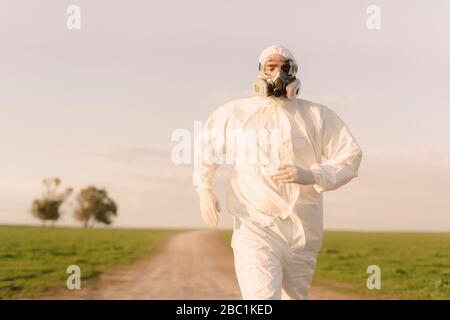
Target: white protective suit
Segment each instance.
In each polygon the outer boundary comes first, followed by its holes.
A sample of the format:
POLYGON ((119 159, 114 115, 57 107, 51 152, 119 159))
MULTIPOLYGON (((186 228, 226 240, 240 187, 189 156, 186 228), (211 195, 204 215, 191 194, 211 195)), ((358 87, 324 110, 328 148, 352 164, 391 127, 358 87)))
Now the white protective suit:
MULTIPOLYGON (((343 121, 331 110, 324 106, 306 100, 257 96, 226 103, 210 116, 197 140, 193 182, 198 192, 212 188, 214 174, 219 165, 231 158, 234 162, 227 194, 227 209, 235 221, 231 245, 234 252, 236 272, 243 299, 280 299, 283 292, 283 298, 306 299, 316 265, 316 256, 322 245, 323 219, 322 192, 336 189, 356 177, 362 155, 360 148, 343 121), (304 185, 274 181, 270 174, 280 164, 289 164, 311 170, 315 178, 315 185, 304 185), (242 143, 246 132, 259 132, 259 129, 266 134, 257 134, 251 143, 242 143), (258 149, 258 158, 248 156, 258 149), (266 162, 267 157, 274 161, 266 162)), ((278 49, 278 54, 284 50, 278 49)))

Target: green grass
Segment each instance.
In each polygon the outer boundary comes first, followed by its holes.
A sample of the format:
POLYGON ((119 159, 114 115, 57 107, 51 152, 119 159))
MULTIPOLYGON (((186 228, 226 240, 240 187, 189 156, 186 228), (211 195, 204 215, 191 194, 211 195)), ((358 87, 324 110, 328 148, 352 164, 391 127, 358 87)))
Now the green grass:
POLYGON ((0 230, 0 299, 33 298, 56 289, 65 288, 68 275, 65 271, 69 265, 78 265, 81 270, 81 277, 82 281, 95 278, 108 269, 123 264, 129 263, 142 256, 154 254, 164 239, 175 231, 171 230, 119 229, 86 229, 64 228, 18 227, 2 226, 0 230))
MULTIPOLYGON (((353 293, 366 298, 384 299, 388 298, 409 299, 450 299, 450 233, 420 233, 386 232, 350 232, 326 231, 323 246, 318 258, 318 264, 313 284, 330 288, 337 291, 353 293), (381 289, 368 290, 366 286, 366 281, 369 276, 366 272, 368 265, 378 265, 381 270, 381 289)), ((229 243, 232 232, 224 232, 224 240, 229 243)))

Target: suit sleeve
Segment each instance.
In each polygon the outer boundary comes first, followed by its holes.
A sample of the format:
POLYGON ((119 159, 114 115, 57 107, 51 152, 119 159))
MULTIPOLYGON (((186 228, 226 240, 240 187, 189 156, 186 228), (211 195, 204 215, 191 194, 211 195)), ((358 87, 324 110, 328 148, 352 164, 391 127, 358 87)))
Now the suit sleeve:
POLYGON ((358 171, 362 156, 362 151, 350 131, 345 124, 332 110, 325 108, 322 114, 321 128, 322 150, 322 161, 311 166, 310 170, 312 171, 315 177, 315 183, 314 188, 319 192, 335 190, 345 184, 358 175, 358 171))
POLYGON ((231 110, 230 105, 226 104, 217 109, 209 118, 202 128, 196 139, 194 149, 194 160, 193 185, 197 192, 200 192, 204 190, 212 190, 213 182, 216 170, 223 164, 223 158, 226 153, 227 147, 226 138, 227 140, 227 127, 231 114, 231 110))

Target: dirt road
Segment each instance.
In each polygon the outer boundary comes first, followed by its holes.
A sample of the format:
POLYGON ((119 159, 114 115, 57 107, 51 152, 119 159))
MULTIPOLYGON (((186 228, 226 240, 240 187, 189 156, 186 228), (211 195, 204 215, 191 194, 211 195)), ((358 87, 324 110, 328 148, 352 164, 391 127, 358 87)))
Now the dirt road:
MULTIPOLYGON (((169 239, 160 253, 152 257, 141 260, 134 264, 104 274, 97 280, 82 286, 82 290, 75 290, 58 297, 64 299, 78 298, 83 299, 242 299, 234 271, 233 257, 231 251, 222 240, 219 232, 207 230, 195 230, 176 234, 169 239)), ((358 297, 345 295, 320 288, 312 288, 309 299, 354 299, 358 297)))

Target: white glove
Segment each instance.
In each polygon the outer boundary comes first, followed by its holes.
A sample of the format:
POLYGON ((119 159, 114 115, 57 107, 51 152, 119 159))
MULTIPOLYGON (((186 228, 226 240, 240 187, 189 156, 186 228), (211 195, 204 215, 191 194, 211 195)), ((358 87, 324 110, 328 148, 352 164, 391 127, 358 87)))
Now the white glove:
POLYGON ((204 190, 199 193, 200 201, 200 208, 203 220, 207 224, 211 226, 217 226, 219 218, 219 212, 221 212, 220 204, 215 195, 211 190, 204 190))
POLYGON ((304 185, 308 185, 315 184, 315 177, 313 173, 309 170, 305 170, 300 167, 292 165, 284 165, 279 167, 277 171, 272 175, 272 178, 277 181, 284 183, 294 183, 304 185))

